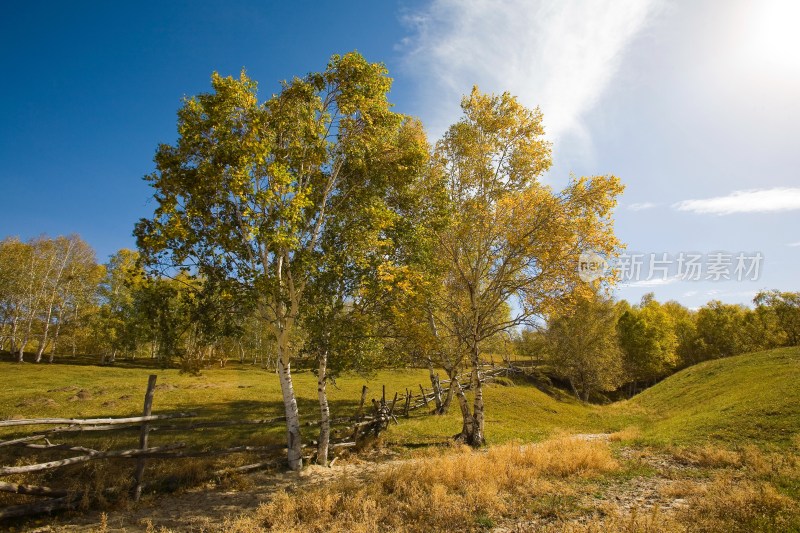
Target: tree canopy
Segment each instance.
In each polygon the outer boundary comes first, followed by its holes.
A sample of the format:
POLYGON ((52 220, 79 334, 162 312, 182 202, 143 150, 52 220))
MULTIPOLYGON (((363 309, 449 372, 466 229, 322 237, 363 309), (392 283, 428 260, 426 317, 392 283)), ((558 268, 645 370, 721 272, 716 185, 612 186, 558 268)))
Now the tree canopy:
POLYGON ((290 467, 302 466, 298 412, 291 379, 289 339, 307 301, 307 289, 317 273, 322 242, 334 242, 325 235, 342 227, 336 222, 348 216, 360 220, 362 230, 339 234, 339 256, 344 262, 381 260, 381 245, 391 243, 392 227, 403 215, 387 201, 393 192, 415 181, 427 159, 427 144, 421 124, 391 110, 387 97, 391 82, 384 65, 368 62, 356 52, 332 57, 325 70, 285 82, 281 91, 262 104, 258 100, 256 83, 243 72, 238 79, 212 75, 213 92, 186 99, 178 115, 179 139, 175 145, 160 145, 155 158, 157 171, 147 178, 156 191, 157 207, 153 216, 136 225, 137 242, 148 265, 189 270, 257 304, 260 317, 269 325, 276 340, 277 358, 287 419, 290 467), (367 257, 355 257, 365 249, 347 242, 371 239, 367 257))

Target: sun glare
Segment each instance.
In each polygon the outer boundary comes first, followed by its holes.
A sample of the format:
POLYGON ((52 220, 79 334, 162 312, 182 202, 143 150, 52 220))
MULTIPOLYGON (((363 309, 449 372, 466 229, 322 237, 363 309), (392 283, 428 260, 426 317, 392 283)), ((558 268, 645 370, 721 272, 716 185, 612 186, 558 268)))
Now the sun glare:
POLYGON ((767 0, 766 1, 754 2, 748 18, 747 30, 743 36, 743 51, 746 59, 762 68, 782 74, 800 74, 800 0, 767 0))

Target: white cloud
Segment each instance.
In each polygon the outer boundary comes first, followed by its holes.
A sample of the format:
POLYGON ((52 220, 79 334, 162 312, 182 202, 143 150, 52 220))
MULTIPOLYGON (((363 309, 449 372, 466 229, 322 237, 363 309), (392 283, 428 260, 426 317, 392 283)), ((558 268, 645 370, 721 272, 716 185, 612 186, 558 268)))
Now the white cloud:
POLYGON ((633 203, 628 206, 628 209, 635 211, 639 211, 651 209, 657 206, 656 204, 651 202, 643 202, 639 203, 633 203))
POLYGON ((797 242, 789 243, 788 242, 787 246, 792 247, 800 247, 800 241, 797 242))
POLYGON ((735 191, 726 196, 715 197, 706 199, 696 199, 683 201, 673 204, 673 208, 683 211, 690 211, 695 213, 725 215, 740 213, 773 212, 796 210, 800 209, 800 188, 773 188, 771 189, 758 189, 735 191))
POLYGON ((564 0, 557 2, 538 0, 434 0, 429 7, 405 18, 415 30, 401 45, 409 72, 417 79, 426 111, 423 117, 432 135, 437 136, 458 118, 460 98, 476 84, 485 92, 511 92, 526 106, 541 106, 549 139, 555 141, 568 130, 585 136, 580 119, 594 104, 617 72, 623 51, 663 0, 564 0))

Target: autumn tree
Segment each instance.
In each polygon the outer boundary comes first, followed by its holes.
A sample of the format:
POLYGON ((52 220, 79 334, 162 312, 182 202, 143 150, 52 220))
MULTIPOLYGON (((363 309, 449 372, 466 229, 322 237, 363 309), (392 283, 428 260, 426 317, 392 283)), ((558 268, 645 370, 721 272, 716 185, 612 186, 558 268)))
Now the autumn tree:
POLYGON ((137 312, 137 294, 146 282, 146 274, 137 263, 139 256, 134 250, 122 249, 111 256, 105 267, 104 275, 99 285, 100 307, 94 321, 94 327, 98 341, 95 348, 101 355, 101 363, 113 363, 117 354, 132 355, 144 340, 144 323, 148 319, 137 312))
POLYGON ((571 308, 554 315, 548 322, 546 333, 548 359, 557 376, 567 381, 577 398, 587 401, 596 393, 616 390, 623 382, 622 354, 616 329, 618 317, 615 305, 607 299, 597 295, 590 298, 582 298, 571 308))
MULTIPOLYGON (((99 283, 104 273, 104 267, 97 264, 94 250, 90 245, 74 235, 65 239, 61 238, 54 240, 63 257, 63 265, 58 278, 52 281, 52 291, 46 316, 47 322, 37 351, 36 362, 40 361, 45 348, 50 339, 48 362, 52 362, 57 350, 59 340, 64 332, 75 336, 75 330, 85 326, 91 319, 91 313, 96 310, 99 283), (48 340, 48 331, 53 332, 48 340)), ((76 350, 73 342, 73 356, 76 350)))
POLYGON ((9 354, 16 352, 19 334, 23 326, 24 310, 24 302, 26 297, 27 277, 30 272, 25 268, 31 263, 28 259, 31 250, 30 246, 16 238, 6 238, 0 242, 0 324, 2 335, 2 341, 0 347, 7 346, 9 354))
POLYGON ((622 312, 618 322, 619 339, 624 355, 624 366, 627 377, 631 385, 631 393, 636 390, 637 385, 641 383, 652 383, 670 373, 678 362, 676 351, 677 339, 673 322, 667 310, 649 293, 643 297, 640 303, 622 312))
POLYGON ((613 255, 619 244, 613 234, 610 214, 623 187, 614 176, 572 179, 564 190, 556 192, 538 180, 550 166, 550 146, 543 138, 542 114, 537 110, 527 109, 509 94, 487 95, 475 88, 462 102, 463 117, 448 130, 436 146, 435 157, 445 176, 452 217, 447 227, 438 233, 437 257, 446 264, 443 290, 434 292, 430 307, 439 334, 453 338, 468 363, 473 401, 471 408, 461 390, 457 388, 463 423, 459 439, 474 446, 483 444, 485 420, 481 370, 481 347, 487 339, 544 315, 573 297, 588 293, 591 289, 579 276, 577 266, 580 253, 591 251, 603 256, 613 255), (505 305, 513 310, 509 315, 500 311, 505 305))
POLYGON ((330 212, 313 260, 317 268, 308 276, 306 304, 300 314, 307 353, 312 353, 316 366, 321 419, 317 463, 326 464, 329 432, 329 412, 326 393, 327 381, 345 370, 367 371, 389 364, 386 349, 388 309, 396 299, 408 297, 414 290, 408 282, 409 272, 417 270, 429 227, 435 224, 429 208, 436 195, 431 193, 436 184, 427 178, 425 171, 428 165, 429 148, 421 122, 404 118, 401 124, 384 132, 383 147, 372 154, 370 164, 346 169, 349 174, 361 173, 361 182, 371 185, 347 190, 347 201, 361 209, 343 209, 330 212))
MULTIPOLYGON (((789 346, 796 346, 800 345, 800 292, 793 292, 773 290, 771 291, 760 291, 753 300, 756 305, 756 312, 760 311, 765 314, 772 314, 777 322, 777 327, 782 331, 785 338, 784 343, 789 346)), ((767 325, 765 329, 771 329, 767 325)))
POLYGON ((40 362, 46 349, 51 348, 48 360, 52 360, 62 328, 70 319, 75 319, 77 307, 94 299, 101 268, 96 264, 93 249, 76 235, 65 237, 50 238, 43 236, 23 243, 16 239, 6 239, 0 243, 0 318, 3 324, 2 328, 11 350, 17 352, 17 362, 23 362, 25 350, 31 343, 35 343, 35 361, 40 362))
POLYGON ((672 325, 676 340, 675 353, 677 357, 677 364, 680 368, 699 362, 696 358, 697 341, 696 318, 696 313, 682 305, 676 301, 668 301, 662 304, 662 309, 666 312, 672 325))
POLYGON ((155 189, 157 207, 152 219, 140 221, 136 229, 138 244, 148 264, 182 268, 229 286, 232 293, 244 295, 256 302, 260 319, 271 328, 277 351, 277 364, 287 422, 288 464, 293 470, 302 467, 302 450, 297 403, 292 382, 290 340, 307 297, 306 288, 316 268, 315 260, 329 222, 338 212, 374 209, 352 200, 354 192, 385 188, 388 180, 407 179, 414 170, 392 160, 401 160, 406 150, 398 142, 420 143, 424 138, 400 135, 409 120, 391 110, 387 97, 391 82, 383 65, 369 63, 356 53, 333 57, 324 71, 284 83, 281 91, 262 104, 258 100, 256 83, 243 73, 238 79, 212 75, 213 92, 186 99, 178 114, 179 139, 175 145, 160 145, 156 155, 156 172, 147 178, 155 189), (367 172, 376 162, 386 173, 367 172))
POLYGON ((722 358, 746 352, 751 344, 751 339, 747 331, 748 316, 751 312, 746 306, 735 304, 727 304, 717 300, 712 300, 698 310, 696 322, 697 340, 696 350, 700 360, 722 358))

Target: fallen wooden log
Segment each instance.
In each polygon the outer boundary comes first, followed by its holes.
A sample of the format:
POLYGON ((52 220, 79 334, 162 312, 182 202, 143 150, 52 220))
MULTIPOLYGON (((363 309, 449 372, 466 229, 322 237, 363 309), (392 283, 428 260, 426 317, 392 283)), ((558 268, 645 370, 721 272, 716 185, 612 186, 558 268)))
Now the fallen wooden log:
POLYGON ((4 427, 24 425, 47 425, 66 424, 72 426, 108 425, 125 424, 146 422, 158 420, 178 418, 188 418, 197 417, 196 413, 174 413, 170 414, 131 417, 123 418, 105 418, 83 419, 56 418, 42 419, 20 419, 4 420, 0 421, 0 427, 4 427))
POLYGON ((24 495, 38 496, 55 497, 63 497, 68 495, 70 491, 59 489, 55 489, 43 486, 10 483, 4 482, 0 482, 0 491, 14 493, 24 495))
POLYGON ((41 444, 25 443, 19 445, 23 447, 33 449, 56 450, 61 450, 88 453, 99 453, 99 450, 97 450, 80 446, 72 446, 68 444, 41 444))
POLYGON ((0 447, 20 444, 23 443, 46 438, 46 435, 42 434, 40 435, 36 435, 24 437, 6 441, 0 442, 0 447))
POLYGON ((33 472, 51 469, 86 462, 91 460, 109 458, 123 458, 138 457, 148 455, 154 455, 164 451, 178 449, 184 447, 186 443, 178 443, 170 445, 145 449, 133 449, 117 451, 111 451, 90 453, 85 455, 49 462, 30 465, 7 467, 0 467, 0 475, 4 475, 33 472))
POLYGON ((66 496, 47 500, 30 504, 19 505, 0 508, 0 519, 13 518, 69 509, 76 507, 81 499, 81 495, 68 495, 66 496))

